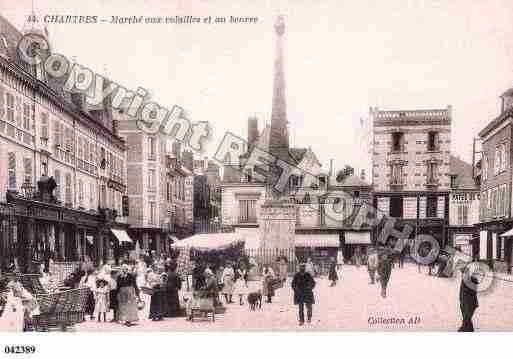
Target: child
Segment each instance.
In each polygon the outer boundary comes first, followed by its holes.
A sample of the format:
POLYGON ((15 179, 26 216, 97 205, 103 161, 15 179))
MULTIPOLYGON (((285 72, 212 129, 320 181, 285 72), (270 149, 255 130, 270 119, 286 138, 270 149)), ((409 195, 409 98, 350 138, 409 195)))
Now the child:
POLYGON ((104 322, 106 322, 106 315, 109 310, 109 297, 110 289, 108 283, 104 278, 100 278, 97 282, 95 292, 95 311, 98 315, 98 322, 101 322, 102 313, 104 318, 104 322))

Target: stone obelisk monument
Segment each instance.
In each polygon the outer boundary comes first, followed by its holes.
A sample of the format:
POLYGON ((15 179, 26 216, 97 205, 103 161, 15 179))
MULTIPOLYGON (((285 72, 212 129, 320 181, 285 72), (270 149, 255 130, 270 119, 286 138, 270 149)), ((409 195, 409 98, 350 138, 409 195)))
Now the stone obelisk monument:
MULTIPOLYGON (((296 210, 295 205, 287 200, 287 188, 280 192, 274 188, 280 173, 272 170, 272 175, 267 176, 266 199, 261 208, 259 228, 261 232, 261 248, 267 249, 288 250, 283 253, 293 253, 296 221, 296 210)), ((290 163, 294 163, 289 150, 289 144, 288 125, 286 107, 283 51, 285 28, 284 18, 279 15, 274 26, 276 37, 276 51, 274 65, 274 73, 272 107, 269 144, 269 151, 274 157, 290 163)))

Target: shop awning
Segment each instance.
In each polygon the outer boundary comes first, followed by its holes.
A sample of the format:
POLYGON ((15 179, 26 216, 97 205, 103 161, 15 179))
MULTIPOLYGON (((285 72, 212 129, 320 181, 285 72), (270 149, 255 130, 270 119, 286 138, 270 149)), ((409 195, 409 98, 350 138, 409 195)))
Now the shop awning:
POLYGON ((295 234, 295 247, 340 247, 339 235, 337 234, 295 234))
POLYGON ((132 241, 125 230, 113 229, 110 230, 119 241, 120 243, 124 242, 128 243, 132 243, 132 241))
POLYGON ((235 233, 210 233, 206 234, 197 234, 187 238, 179 240, 171 245, 175 248, 188 248, 207 251, 208 250, 222 250, 241 242, 242 242, 241 236, 235 233))
POLYGON ((346 232, 344 233, 345 237, 345 243, 348 244, 371 244, 370 232, 364 232, 366 231, 362 232, 346 232))
POLYGON ((513 236, 513 229, 511 229, 509 230, 504 233, 499 236, 501 237, 508 237, 513 236))

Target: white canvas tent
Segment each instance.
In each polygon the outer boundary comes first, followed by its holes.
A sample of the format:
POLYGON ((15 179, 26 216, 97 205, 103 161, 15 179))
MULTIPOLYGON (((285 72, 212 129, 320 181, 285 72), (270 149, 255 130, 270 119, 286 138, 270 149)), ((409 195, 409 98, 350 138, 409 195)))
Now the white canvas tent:
POLYGON ((179 241, 173 243, 172 247, 178 249, 187 248, 199 250, 222 250, 241 242, 245 242, 245 249, 254 249, 259 248, 259 238, 256 236, 237 233, 207 233, 205 234, 197 234, 179 241))

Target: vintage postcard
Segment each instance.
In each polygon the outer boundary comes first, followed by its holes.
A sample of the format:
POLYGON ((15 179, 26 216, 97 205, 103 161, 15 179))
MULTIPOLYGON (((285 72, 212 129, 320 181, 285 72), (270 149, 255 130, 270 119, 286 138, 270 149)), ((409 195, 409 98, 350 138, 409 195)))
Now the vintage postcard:
MULTIPOLYGON (((245 1, 7 0, 0 2, 0 332, 64 332, 77 333, 212 332, 470 332, 513 331, 512 214, 513 155, 513 3, 502 1, 245 1)), ((7 354, 31 354, 31 347, 11 345, 1 349, 7 354)))

